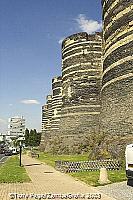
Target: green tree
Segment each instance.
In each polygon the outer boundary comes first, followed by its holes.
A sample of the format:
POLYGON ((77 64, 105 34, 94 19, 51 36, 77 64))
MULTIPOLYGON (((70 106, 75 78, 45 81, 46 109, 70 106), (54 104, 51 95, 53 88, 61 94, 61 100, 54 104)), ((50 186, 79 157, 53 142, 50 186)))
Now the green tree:
POLYGON ((36 129, 32 130, 34 131, 34 138, 33 145, 36 146, 37 146, 37 133, 36 129))
POLYGON ((34 130, 31 129, 30 131, 29 138, 29 146, 34 146, 35 144, 35 137, 34 130))
POLYGON ((29 131, 26 127, 25 134, 25 145, 28 146, 29 144, 29 131))
POLYGON ((37 132, 36 139, 36 146, 39 146, 41 141, 41 132, 37 132))
POLYGON ((41 133, 38 133, 35 128, 34 130, 32 129, 29 131, 27 128, 25 131, 25 145, 28 146, 39 146, 40 145, 41 137, 41 133))

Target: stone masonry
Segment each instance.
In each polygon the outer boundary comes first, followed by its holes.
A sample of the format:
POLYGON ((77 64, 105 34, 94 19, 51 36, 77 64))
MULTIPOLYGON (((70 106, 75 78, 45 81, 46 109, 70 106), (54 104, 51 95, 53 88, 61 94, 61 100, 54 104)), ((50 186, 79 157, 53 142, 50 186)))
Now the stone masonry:
POLYGON ((101 131, 105 133, 113 135, 117 135, 132 134, 133 132, 133 0, 122 0, 116 1, 112 0, 108 1, 106 0, 102 0, 103 10, 103 27, 104 49, 103 74, 102 83, 101 98, 102 102, 101 117, 101 131))
POLYGON ((52 92, 53 90, 52 99, 52 114, 53 112, 52 117, 52 126, 51 128, 52 134, 57 134, 59 132, 60 122, 61 115, 62 99, 62 77, 60 76, 58 77, 56 77, 52 79, 52 92))
POLYGON ((46 148, 46 141, 47 141, 49 136, 51 132, 52 124, 52 114, 53 116, 52 111, 52 95, 47 95, 46 99, 46 103, 43 107, 42 105, 42 134, 40 146, 42 149, 46 148))
POLYGON ((60 76, 56 77, 55 76, 52 80, 52 95, 48 95, 46 105, 42 106, 42 132, 41 145, 40 145, 43 150, 45 148, 46 151, 50 151, 51 147, 51 143, 55 135, 59 135, 60 133, 60 119, 61 115, 62 97, 62 77, 60 76))
MULTIPOLYGON (((100 104, 100 92, 101 88, 102 66, 102 37, 100 33, 89 35, 83 32, 84 33, 78 33, 70 36, 65 39, 62 44, 62 78, 60 77, 54 78, 52 81, 52 88, 53 92, 52 99, 52 118, 50 130, 49 135, 49 139, 53 144, 55 141, 55 136, 59 137, 60 142, 62 147, 66 147, 70 150, 72 146, 76 146, 80 143, 82 144, 86 135, 99 133, 99 126, 100 104)), ((50 146, 48 143, 46 147, 50 146)))
POLYGON ((99 125, 100 103, 101 76, 102 74, 102 40, 101 33, 97 33, 92 35, 88 35, 87 33, 79 33, 72 35, 65 39, 62 44, 62 90, 63 102, 61 116, 61 135, 63 143, 69 148, 71 146, 77 146, 77 144, 84 144, 84 137, 89 134, 95 134, 99 132, 99 125))
MULTIPOLYGON (((88 35, 87 33, 78 33, 70 36, 65 39, 62 44, 62 87, 61 91, 62 97, 62 101, 60 109, 60 123, 58 123, 58 131, 56 135, 57 137, 51 137, 51 144, 55 147, 57 146, 63 154, 63 151, 68 153, 75 152, 74 147, 77 147, 77 150, 84 146, 87 136, 91 137, 95 135, 105 135, 104 141, 96 144, 103 150, 103 146, 112 156, 114 148, 118 152, 117 156, 124 152, 125 145, 129 143, 129 138, 133 138, 133 60, 133 0, 102 0, 103 14, 103 38, 101 33, 96 33, 92 35, 88 35), (112 139, 111 144, 107 139, 111 137, 112 139), (120 137, 124 139, 122 141, 120 137)), ((56 125, 55 121, 54 124, 53 129, 56 125)), ((56 107, 54 112, 57 113, 56 107)))

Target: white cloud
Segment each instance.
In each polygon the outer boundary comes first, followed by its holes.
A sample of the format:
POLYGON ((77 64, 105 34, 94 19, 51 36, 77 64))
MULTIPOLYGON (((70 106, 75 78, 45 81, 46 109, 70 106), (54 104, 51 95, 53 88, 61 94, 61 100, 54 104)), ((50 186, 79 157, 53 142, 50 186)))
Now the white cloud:
POLYGON ((99 22, 91 19, 87 19, 85 15, 83 14, 79 14, 77 19, 75 20, 78 22, 79 28, 84 32, 88 32, 86 33, 91 34, 97 31, 101 31, 102 27, 102 22, 99 22))
POLYGON ((33 99, 27 100, 29 99, 24 99, 26 100, 21 100, 21 103, 26 104, 40 104, 37 100, 33 99))
POLYGON ((0 125, 4 125, 7 124, 7 121, 1 118, 0 119, 0 125))
POLYGON ((9 104, 9 106, 13 106, 13 104, 9 104))
POLYGON ((59 44, 63 44, 62 43, 65 38, 66 37, 62 37, 58 42, 59 44))
POLYGON ((0 133, 6 133, 7 131, 7 126, 8 122, 4 119, 0 118, 0 133))

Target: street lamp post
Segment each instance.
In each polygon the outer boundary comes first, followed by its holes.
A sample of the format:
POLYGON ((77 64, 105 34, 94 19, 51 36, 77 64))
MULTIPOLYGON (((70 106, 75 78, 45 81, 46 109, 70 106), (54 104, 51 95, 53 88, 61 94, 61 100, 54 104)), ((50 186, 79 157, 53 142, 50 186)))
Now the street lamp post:
POLYGON ((22 144, 20 140, 20 146, 19 144, 20 150, 20 166, 21 166, 22 154, 22 144))
POLYGON ((21 160, 22 162, 22 152, 23 142, 21 142, 25 140, 25 137, 23 137, 19 136, 17 140, 18 141, 19 141, 20 155, 20 167, 22 163, 21 160))

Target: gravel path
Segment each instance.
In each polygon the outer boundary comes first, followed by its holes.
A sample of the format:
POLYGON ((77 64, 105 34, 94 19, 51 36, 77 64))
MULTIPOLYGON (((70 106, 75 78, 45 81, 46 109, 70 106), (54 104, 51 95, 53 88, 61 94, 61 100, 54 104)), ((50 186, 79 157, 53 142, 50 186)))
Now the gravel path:
POLYGON ((117 200, 133 200, 133 187, 129 186, 127 186, 127 182, 125 180, 124 182, 111 184, 104 186, 98 186, 97 189, 102 192, 116 199, 117 200))

